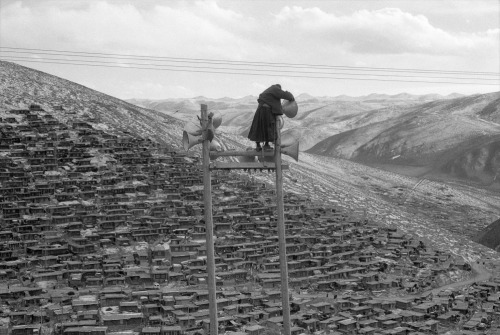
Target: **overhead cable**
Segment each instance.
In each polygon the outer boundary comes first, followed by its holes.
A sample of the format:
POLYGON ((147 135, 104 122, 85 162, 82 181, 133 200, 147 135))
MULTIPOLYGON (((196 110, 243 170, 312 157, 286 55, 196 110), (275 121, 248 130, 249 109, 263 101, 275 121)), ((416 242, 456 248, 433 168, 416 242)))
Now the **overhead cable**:
POLYGON ((500 76, 500 74, 495 72, 449 71, 451 70, 438 70, 407 68, 389 68, 367 67, 341 66, 312 64, 294 63, 257 62, 247 61, 241 61, 214 59, 175 57, 160 56, 130 55, 110 53, 85 52, 75 51, 28 48, 0 47, 0 51, 5 52, 30 53, 42 53, 63 56, 91 57, 96 58, 131 59, 151 60, 156 61, 184 62, 193 63, 205 63, 229 65, 263 66, 282 67, 287 67, 328 69, 349 70, 376 71, 391 72, 404 72, 425 73, 448 74, 476 75, 493 76, 500 76))
MULTIPOLYGON (((219 71, 199 70, 193 70, 189 68, 185 68, 181 69, 177 68, 151 67, 130 66, 125 64, 121 65, 114 63, 116 65, 93 63, 79 63, 68 61, 54 61, 39 59, 22 59, 14 57, 9 58, 9 57, 0 56, 0 60, 24 62, 37 63, 57 64, 64 65, 72 65, 109 68, 128 69, 137 69, 163 71, 185 72, 198 73, 226 74, 237 75, 265 76, 274 77, 308 78, 311 79, 338 79, 345 80, 368 81, 395 82, 420 83, 439 84, 475 85, 499 86, 499 83, 486 83, 457 81, 439 81, 417 80, 391 79, 371 78, 363 77, 365 78, 346 77, 330 76, 326 73, 322 76, 321 76, 286 74, 277 74, 267 71, 264 73, 240 72, 219 71)), ((468 78, 468 80, 474 80, 474 78, 468 78)), ((351 74, 342 74, 346 76, 351 74)))
MULTIPOLYGON (((240 71, 271 72, 276 74, 279 73, 286 73, 310 75, 310 74, 317 75, 338 75, 361 76, 386 77, 394 77, 396 75, 386 74, 377 74, 355 73, 316 72, 312 71, 277 70, 228 67, 195 66, 189 65, 154 64, 148 63, 131 63, 107 61, 85 60, 53 58, 44 58, 34 59, 33 57, 19 56, 0 56, 5 59, 20 60, 44 60, 48 61, 75 62, 95 64, 102 64, 106 65, 109 64, 127 67, 131 65, 134 66, 152 66, 159 69, 168 68, 166 69, 177 68, 199 69, 204 70, 223 70, 240 71)), ((425 76, 424 79, 458 79, 486 81, 496 81, 499 79, 491 78, 477 78, 457 77, 425 76)), ((422 78, 422 75, 403 75, 399 74, 395 77, 411 78, 422 78)))

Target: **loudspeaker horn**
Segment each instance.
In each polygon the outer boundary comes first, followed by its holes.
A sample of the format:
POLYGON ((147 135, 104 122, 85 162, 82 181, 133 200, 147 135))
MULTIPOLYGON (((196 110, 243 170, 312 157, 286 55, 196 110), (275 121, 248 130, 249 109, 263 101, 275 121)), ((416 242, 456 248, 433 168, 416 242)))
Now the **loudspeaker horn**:
POLYGON ((301 136, 301 132, 300 130, 295 128, 296 129, 289 129, 282 133, 281 136, 281 146, 282 148, 294 145, 294 144, 300 140, 301 136))
POLYGON ((284 115, 285 115, 290 118, 294 118, 297 114, 298 108, 298 106, 295 100, 293 101, 284 101, 282 104, 282 108, 284 115))
POLYGON ((186 131, 183 131, 183 139, 182 141, 184 149, 187 151, 192 147, 198 144, 201 144, 203 140, 201 137, 202 136, 195 136, 190 134, 186 131))
POLYGON ((202 130, 201 126, 196 124, 192 122, 187 122, 185 125, 183 130, 189 134, 193 136, 199 136, 202 134, 202 130))
POLYGON ((212 119, 213 121, 213 125, 214 129, 217 129, 222 123, 222 115, 218 112, 216 112, 213 117, 212 119))
POLYGON ((210 154, 209 153, 210 160, 215 160, 219 157, 211 154, 213 151, 218 152, 223 151, 222 147, 219 142, 215 139, 213 139, 209 146, 210 154))
POLYGON ((293 144, 285 147, 282 147, 281 149, 281 153, 287 155, 291 157, 296 161, 298 161, 299 147, 299 143, 298 141, 293 144))

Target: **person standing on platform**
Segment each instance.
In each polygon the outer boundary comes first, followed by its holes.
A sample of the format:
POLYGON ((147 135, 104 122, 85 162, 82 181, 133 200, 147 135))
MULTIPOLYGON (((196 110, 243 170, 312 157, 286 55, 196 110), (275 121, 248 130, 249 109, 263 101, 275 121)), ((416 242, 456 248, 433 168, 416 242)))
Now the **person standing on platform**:
POLYGON ((269 143, 275 141, 276 137, 276 115, 283 115, 281 103, 281 99, 292 101, 295 100, 293 95, 287 91, 283 91, 280 84, 275 84, 268 88, 259 95, 258 101, 259 105, 255 113, 248 137, 251 141, 256 142, 256 150, 261 152, 262 148, 260 143, 264 142, 264 150, 271 149, 269 143))

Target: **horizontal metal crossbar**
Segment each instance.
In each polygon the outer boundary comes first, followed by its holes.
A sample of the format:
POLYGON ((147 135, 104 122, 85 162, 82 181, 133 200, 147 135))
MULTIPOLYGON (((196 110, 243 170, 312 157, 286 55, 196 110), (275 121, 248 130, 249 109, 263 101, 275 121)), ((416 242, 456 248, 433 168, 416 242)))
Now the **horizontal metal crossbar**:
POLYGON ((270 157, 274 156, 275 152, 273 148, 272 150, 268 150, 258 151, 254 150, 244 151, 228 150, 230 151, 210 151, 210 156, 213 157, 235 156, 244 156, 248 157, 257 156, 270 157))
MULTIPOLYGON (((210 170, 221 169, 269 169, 273 170, 277 168, 276 167, 274 162, 228 162, 230 163, 222 162, 214 162, 210 163, 210 170)), ((282 170, 289 169, 289 165, 282 164, 282 170)))

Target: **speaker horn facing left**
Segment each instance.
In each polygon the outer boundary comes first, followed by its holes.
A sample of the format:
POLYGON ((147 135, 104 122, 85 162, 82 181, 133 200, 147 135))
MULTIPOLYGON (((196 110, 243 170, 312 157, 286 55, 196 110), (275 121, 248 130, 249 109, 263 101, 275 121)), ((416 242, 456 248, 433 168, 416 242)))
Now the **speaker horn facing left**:
POLYGON ((196 136, 192 135, 186 131, 183 131, 183 139, 182 141, 184 149, 187 151, 192 147, 198 144, 201 144, 203 140, 202 137, 203 136, 196 136))

